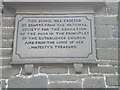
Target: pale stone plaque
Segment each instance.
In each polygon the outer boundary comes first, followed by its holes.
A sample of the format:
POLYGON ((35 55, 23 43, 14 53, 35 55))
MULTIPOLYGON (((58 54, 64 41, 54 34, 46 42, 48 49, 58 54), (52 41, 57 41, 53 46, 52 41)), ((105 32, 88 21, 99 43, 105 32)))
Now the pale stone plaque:
POLYGON ((58 62, 63 61, 61 62, 66 62, 70 60, 71 62, 75 62, 75 60, 79 61, 88 60, 95 60, 96 52, 95 52, 94 33, 94 16, 91 14, 82 14, 78 15, 17 15, 16 18, 15 38, 14 41, 13 60, 13 61, 26 62, 30 63, 29 62, 29 61, 34 63, 35 62, 52 62, 51 60, 58 62))

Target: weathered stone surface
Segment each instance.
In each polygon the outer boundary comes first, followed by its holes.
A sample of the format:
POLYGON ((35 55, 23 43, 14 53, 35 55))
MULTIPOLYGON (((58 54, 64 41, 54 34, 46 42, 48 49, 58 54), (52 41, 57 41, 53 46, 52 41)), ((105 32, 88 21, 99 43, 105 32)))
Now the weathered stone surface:
POLYGON ((95 25, 96 29, 95 28, 96 32, 96 37, 99 38, 111 38, 109 39, 114 38, 115 38, 113 35, 114 31, 118 31, 118 26, 116 25, 95 25))
POLYGON ((118 39, 96 39, 97 44, 96 42, 97 48, 118 48, 118 39))
POLYGON ((106 60, 118 60, 118 48, 113 48, 109 49, 105 48, 100 48, 102 49, 97 49, 97 56, 99 60, 103 59, 102 60, 108 59, 106 60))
POLYGON ((32 67, 33 66, 28 67, 27 66, 28 70, 25 69, 25 67, 23 67, 21 74, 26 75, 34 74, 38 74, 38 67, 39 66, 35 65, 32 67))
POLYGON ((103 67, 97 66, 99 67, 94 67, 90 68, 90 72, 93 73, 104 73, 115 74, 118 70, 118 69, 114 67, 109 67, 111 66, 107 67, 103 67))
POLYGON ((119 75, 109 75, 111 76, 106 76, 106 79, 107 85, 113 86, 117 86, 118 84, 118 79, 119 81, 118 76, 119 75))
POLYGON ((33 64, 25 64, 24 67, 26 75, 27 74, 31 74, 33 70, 33 64))
POLYGON ((99 16, 95 16, 95 24, 104 25, 109 25, 109 24, 113 25, 117 25, 118 24, 117 17, 115 16, 101 16, 97 15, 99 16))
POLYGON ((83 64, 74 64, 74 66, 76 73, 82 73, 83 69, 83 64))
POLYGON ((49 80, 50 81, 75 81, 76 79, 76 75, 50 75, 48 76, 49 80))
POLYGON ((104 78, 100 77, 86 77, 84 80, 83 84, 83 88, 105 88, 105 85, 104 78))
POLYGON ((48 82, 47 77, 45 76, 34 76, 30 78, 14 77, 9 79, 8 84, 8 88, 47 88, 48 82))
POLYGON ((82 83, 80 82, 76 83, 78 82, 54 82, 56 83, 51 83, 49 84, 49 88, 82 88, 82 83))
POLYGON ((18 75, 20 71, 20 67, 5 67, 7 68, 2 68, 2 73, 1 77, 5 79, 10 78, 12 76, 18 75))
POLYGON ((54 67, 50 66, 52 67, 41 67, 40 72, 41 73, 54 74, 69 73, 68 72, 68 67, 56 67, 52 66, 54 67))
POLYGON ((6 81, 5 80, 1 80, 0 83, 0 90, 3 89, 7 88, 6 87, 6 81))
POLYGON ((117 15, 118 13, 118 3, 116 2, 106 2, 107 14, 112 15, 117 15))

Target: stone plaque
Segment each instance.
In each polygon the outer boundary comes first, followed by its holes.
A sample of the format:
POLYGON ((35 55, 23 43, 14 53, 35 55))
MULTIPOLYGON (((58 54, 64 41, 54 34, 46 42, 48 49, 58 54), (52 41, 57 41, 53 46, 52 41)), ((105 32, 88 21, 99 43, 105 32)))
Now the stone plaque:
POLYGON ((24 62, 30 63, 29 62, 54 62, 71 62, 87 60, 95 60, 96 53, 95 52, 94 33, 94 16, 91 14, 81 14, 79 15, 18 15, 16 16, 16 20, 14 46, 13 57, 13 61, 24 62))

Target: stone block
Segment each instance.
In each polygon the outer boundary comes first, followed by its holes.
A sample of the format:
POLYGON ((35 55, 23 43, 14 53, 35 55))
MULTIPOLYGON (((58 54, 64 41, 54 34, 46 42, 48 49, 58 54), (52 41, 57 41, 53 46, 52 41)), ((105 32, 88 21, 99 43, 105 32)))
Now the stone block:
POLYGON ((30 78, 14 77, 10 78, 8 81, 8 88, 47 88, 48 86, 48 81, 46 76, 34 76, 30 78))
POLYGON ((13 41, 7 40, 3 40, 2 43, 2 48, 12 48, 13 46, 13 41))
POLYGON ((114 33, 118 31, 118 26, 117 25, 113 26, 115 25, 95 25, 96 29, 95 27, 96 35, 95 34, 96 38, 110 38, 111 39, 112 38, 117 38, 115 37, 114 37, 114 33))
POLYGON ((118 48, 113 48, 109 49, 101 48, 102 49, 97 49, 97 57, 100 61, 101 59, 104 60, 118 60, 118 48))
POLYGON ((74 66, 76 73, 82 73, 83 69, 83 64, 74 64, 74 66))
POLYGON ((96 44, 97 48, 118 48, 118 39, 97 39, 96 41, 97 43, 96 44))
POLYGON ((14 27, 15 22, 15 18, 13 17, 3 17, 2 20, 2 25, 5 27, 14 27))
POLYGON ((39 66, 35 65, 32 67, 31 65, 25 68, 24 66, 22 69, 22 73, 20 74, 27 75, 31 75, 29 74, 35 75, 33 74, 38 74, 38 67, 39 66))
POLYGON ((118 82, 119 78, 118 80, 118 75, 109 75, 111 76, 106 76, 106 81, 107 85, 112 86, 118 86, 118 82))
POLYGON ((2 66, 9 66, 12 60, 10 56, 9 58, 4 58, 0 59, 2 62, 2 66))
POLYGON ((26 75, 27 74, 31 74, 33 71, 33 64, 25 64, 24 67, 26 75))
POLYGON ((110 66, 106 67, 108 66, 97 66, 99 67, 94 67, 90 68, 90 72, 93 73, 99 73, 104 74, 102 73, 109 74, 114 74, 119 70, 117 68, 113 66, 114 67, 110 66))
POLYGON ((82 83, 80 82, 53 82, 55 83, 50 83, 49 86, 49 88, 82 88, 82 83))
POLYGON ((103 77, 86 77, 84 80, 83 84, 83 88, 105 88, 105 82, 103 77))
POLYGON ((20 70, 20 67, 11 67, 7 66, 9 67, 1 68, 2 70, 2 74, 1 76, 0 74, 1 78, 6 79, 19 74, 20 70))
POLYGON ((106 7, 103 7, 103 8, 99 10, 95 10, 95 15, 106 15, 106 7))
POLYGON ((48 66, 49 67, 45 66, 47 67, 41 67, 40 72, 41 73, 54 74, 60 74, 65 73, 63 74, 68 73, 68 67, 64 67, 60 66, 62 67, 58 67, 48 66))
POLYGON ((14 37, 14 33, 10 33, 4 32, 6 33, 2 33, 2 38, 5 39, 13 39, 14 37))
POLYGON ((1 80, 0 83, 0 87, 1 89, 0 90, 2 90, 6 88, 6 81, 5 80, 1 80))
POLYGON ((111 25, 109 24, 113 25, 117 25, 118 23, 116 14, 114 17, 113 15, 109 16, 105 15, 107 16, 103 15, 96 15, 95 18, 95 24, 100 25, 111 25))
POLYGON ((50 81, 75 81, 76 79, 76 75, 50 75, 48 76, 49 80, 50 81))
POLYGON ((12 50, 13 52, 12 48, 2 48, 2 57, 12 57, 12 50))
POLYGON ((116 2, 106 2, 106 4, 107 14, 112 15, 117 15, 118 13, 118 3, 116 2))

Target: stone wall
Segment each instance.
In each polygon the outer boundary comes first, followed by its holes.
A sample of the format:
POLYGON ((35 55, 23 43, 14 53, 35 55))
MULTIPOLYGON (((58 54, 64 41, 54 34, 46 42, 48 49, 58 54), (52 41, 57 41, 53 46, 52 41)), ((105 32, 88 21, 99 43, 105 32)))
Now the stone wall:
POLYGON ((2 43, 2 47, 0 47, 1 52, 2 50, 2 55, 0 55, 0 61, 2 61, 2 63, 0 67, 0 69, 2 72, 0 76, 1 82, 0 80, 1 87, 6 88, 118 88, 120 84, 118 82, 118 74, 119 76, 118 69, 118 49, 119 51, 118 44, 119 39, 118 37, 119 33, 117 15, 118 17, 118 3, 116 2, 106 2, 104 8, 99 11, 95 11, 95 37, 97 56, 97 63, 99 64, 91 64, 87 63, 81 64, 48 64, 26 65, 9 65, 12 59, 13 42, 15 27, 14 28, 15 18, 15 11, 5 7, 3 11, 2 24, 2 34, 0 31, 0 35, 2 35, 2 39, 0 39, 2 43))

